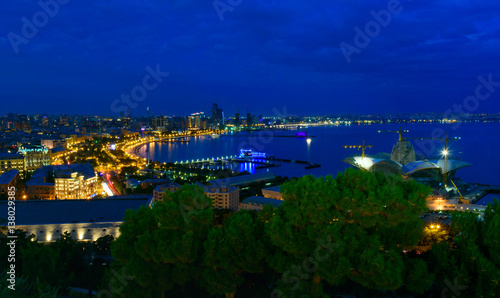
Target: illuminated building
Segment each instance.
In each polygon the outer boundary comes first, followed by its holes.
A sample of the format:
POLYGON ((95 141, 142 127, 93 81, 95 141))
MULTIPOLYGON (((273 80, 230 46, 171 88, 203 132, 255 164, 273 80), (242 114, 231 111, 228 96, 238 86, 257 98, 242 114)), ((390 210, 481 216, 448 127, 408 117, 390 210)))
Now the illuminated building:
POLYGON ((262 190, 262 195, 265 197, 278 200, 283 200, 283 198, 280 190, 280 186, 272 186, 274 187, 264 188, 262 190))
POLYGON ((74 138, 70 137, 72 138, 55 140, 53 139, 45 139, 41 140, 41 145, 46 147, 49 149, 58 148, 67 149, 67 140, 71 140, 70 141, 74 138))
MULTIPOLYGON (((239 188, 231 186, 206 186, 202 184, 196 184, 203 189, 205 195, 209 197, 212 201, 212 208, 217 209, 230 209, 234 211, 238 211, 239 207, 239 188)), ((157 186, 153 192, 153 199, 151 203, 152 205, 157 201, 163 201, 163 194, 167 191, 174 192, 181 187, 180 185, 174 182, 166 184, 157 186)))
POLYGON ((192 113, 188 118, 188 129, 191 130, 207 129, 207 122, 205 116, 206 115, 202 112, 192 113))
POLYGON ((24 176, 25 168, 25 163, 24 156, 23 156, 19 154, 0 154, 0 173, 2 173, 9 170, 14 169, 18 170, 20 172, 21 176, 24 176))
MULTIPOLYGON (((212 208, 226 209, 230 209, 237 212, 239 205, 239 187, 223 187, 205 186, 201 184, 197 184, 204 190, 205 195, 212 199, 212 208)), ((163 193, 168 190, 168 191, 173 192, 180 188, 180 185, 174 182, 162 185, 156 187, 153 192, 153 197, 152 204, 157 201, 163 201, 163 193)))
POLYGON ((42 166, 46 166, 50 165, 50 158, 49 149, 42 145, 21 145, 18 150, 24 157, 25 166, 25 170, 28 174, 33 172, 42 166))
POLYGON ((204 194, 208 196, 208 197, 212 199, 212 208, 217 209, 230 209, 234 211, 238 211, 239 207, 239 187, 223 186, 218 187, 216 186, 206 186, 200 185, 204 190, 204 194))
POLYGON ((380 172, 386 174, 395 174, 421 182, 437 183, 443 180, 443 176, 446 180, 455 177, 456 170, 472 165, 464 161, 453 159, 448 159, 447 157, 435 159, 423 159, 417 160, 414 149, 410 142, 400 136, 399 140, 392 150, 390 158, 387 158, 387 153, 379 153, 373 156, 363 155, 357 155, 346 158, 342 161, 361 169, 373 172, 380 172))
POLYGON ((44 166, 33 173, 32 177, 26 184, 26 192, 29 199, 50 200, 59 199, 63 200, 70 199, 89 199, 93 197, 97 194, 97 176, 92 166, 88 164, 57 165, 59 166, 44 166))
POLYGON ((152 128, 158 131, 162 131, 163 132, 168 130, 169 126, 169 121, 167 116, 159 116, 152 119, 152 128))
MULTIPOLYGON (((60 235, 66 232, 70 234, 72 239, 86 241, 94 241, 103 236, 110 235, 117 237, 120 235, 119 227, 123 222, 126 209, 132 209, 136 210, 143 206, 147 206, 150 202, 151 196, 132 196, 126 197, 86 200, 25 201, 16 201, 16 228, 27 232, 28 235, 34 234, 38 242, 47 242, 54 241, 60 238, 60 235)), ((0 207, 7 211, 7 201, 0 202, 0 207)))
POLYGON ((56 199, 90 199, 97 195, 97 176, 92 166, 88 163, 85 164, 78 164, 54 166, 55 193, 56 199))

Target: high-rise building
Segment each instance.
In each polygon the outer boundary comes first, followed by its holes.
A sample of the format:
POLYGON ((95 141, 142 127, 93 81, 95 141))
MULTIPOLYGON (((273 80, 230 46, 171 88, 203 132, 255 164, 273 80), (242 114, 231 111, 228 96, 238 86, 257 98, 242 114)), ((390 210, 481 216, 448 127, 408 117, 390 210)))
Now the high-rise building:
POLYGON ((239 111, 235 114, 234 125, 237 128, 239 128, 240 124, 240 116, 239 111))
POLYGON ((170 128, 173 130, 183 130, 188 128, 189 127, 188 122, 188 118, 184 117, 173 117, 169 120, 171 120, 171 123, 170 128))
POLYGON ((205 114, 202 112, 192 113, 188 118, 188 128, 191 130, 197 130, 207 128, 202 126, 205 126, 203 125, 202 125, 205 119, 205 114))
POLYGON ((160 116, 152 118, 152 125, 153 129, 160 131, 167 131, 169 127, 169 121, 167 116, 160 116))
POLYGON ((211 121, 212 119, 212 124, 214 127, 215 128, 220 128, 223 124, 223 113, 221 107, 220 109, 216 103, 214 103, 212 107, 212 116, 211 121))
POLYGON ((253 123, 252 119, 252 115, 249 113, 247 113, 247 120, 246 118, 247 127, 249 128, 251 127, 253 123))

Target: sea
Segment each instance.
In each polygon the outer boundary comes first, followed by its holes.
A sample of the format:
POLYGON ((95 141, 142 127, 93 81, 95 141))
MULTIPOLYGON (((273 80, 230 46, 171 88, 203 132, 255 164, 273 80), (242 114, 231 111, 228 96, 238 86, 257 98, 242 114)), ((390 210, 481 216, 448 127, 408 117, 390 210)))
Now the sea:
MULTIPOLYGON (((425 123, 413 124, 358 124, 335 126, 319 126, 303 127, 297 130, 277 131, 259 131, 231 133, 219 137, 205 136, 192 137, 188 143, 153 143, 142 147, 139 153, 145 157, 149 154, 149 159, 161 162, 176 162, 238 155, 241 149, 249 149, 275 156, 276 158, 310 162, 320 164, 319 168, 305 169, 305 164, 281 162, 279 167, 256 169, 256 164, 246 163, 238 164, 239 170, 254 173, 269 171, 281 176, 296 177, 306 175, 322 176, 334 175, 352 166, 342 161, 347 157, 361 153, 361 149, 343 147, 363 145, 363 141, 372 147, 366 149, 366 155, 372 155, 385 152, 389 154, 399 138, 397 130, 408 131, 402 134, 414 145, 416 153, 431 159, 441 158, 445 144, 441 139, 446 137, 446 133, 455 140, 449 142, 450 157, 468 162, 472 165, 458 170, 456 176, 470 183, 500 185, 500 123, 455 123, 447 124, 425 123), (309 138, 295 136, 301 133, 308 133, 309 138)), ((487 195, 483 200, 493 200, 494 195, 487 195)))

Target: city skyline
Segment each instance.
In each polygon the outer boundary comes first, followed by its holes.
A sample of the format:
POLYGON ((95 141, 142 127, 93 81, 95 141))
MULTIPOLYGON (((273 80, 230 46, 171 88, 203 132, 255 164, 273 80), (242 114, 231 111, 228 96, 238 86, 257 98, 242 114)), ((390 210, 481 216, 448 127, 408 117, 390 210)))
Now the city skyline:
POLYGON ((145 115, 147 106, 157 115, 189 115, 193 108, 209 112, 213 103, 218 103, 228 115, 234 115, 238 109, 243 116, 248 108, 252 114, 270 115, 274 109, 298 115, 332 114, 353 114, 431 112, 442 113, 464 103, 466 97, 476 95, 481 84, 490 96, 486 99, 468 103, 476 114, 500 112, 493 99, 500 80, 499 66, 495 59, 499 42, 500 23, 494 19, 500 9, 500 4, 483 1, 473 3, 450 1, 399 1, 352 3, 345 1, 335 4, 318 1, 308 2, 276 3, 235 1, 230 5, 223 1, 200 4, 196 2, 166 3, 155 1, 85 4, 72 1, 55 1, 15 2, 1 9, 0 50, 2 55, 0 81, 1 110, 24 114, 88 114, 117 115, 128 107, 132 115, 145 115))

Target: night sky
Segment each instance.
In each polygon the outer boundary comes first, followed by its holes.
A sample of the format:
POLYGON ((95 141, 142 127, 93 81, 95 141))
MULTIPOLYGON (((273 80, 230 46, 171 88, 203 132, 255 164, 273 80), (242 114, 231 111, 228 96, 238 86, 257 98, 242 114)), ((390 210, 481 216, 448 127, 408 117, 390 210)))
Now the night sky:
MULTIPOLYGON (((301 115, 350 113, 363 114, 379 113, 444 112, 475 93, 479 75, 500 83, 500 2, 489 0, 449 0, 377 1, 327 0, 323 1, 221 0, 215 3, 211 0, 60 1, 47 18, 37 1, 20 0, 4 1, 0 5, 0 114, 9 113, 117 114, 128 106, 132 115, 145 115, 147 106, 156 114, 183 116, 198 111, 211 112, 211 104, 215 102, 230 116, 239 108, 242 114, 248 108, 253 114, 274 115, 273 110, 301 115), (26 27, 23 34, 23 17, 32 24, 35 16, 36 35, 26 27), (371 34, 355 41, 356 27, 366 35, 366 24, 371 34), (158 66, 162 74, 157 76, 160 82, 147 75, 158 66), (130 95, 133 90, 140 103, 131 96, 126 104, 120 94, 130 95), (348 57, 342 52, 349 48, 355 51, 348 57), (382 10, 377 25, 374 15, 382 10)), ((469 112, 500 113, 500 86, 498 90, 469 112)))

